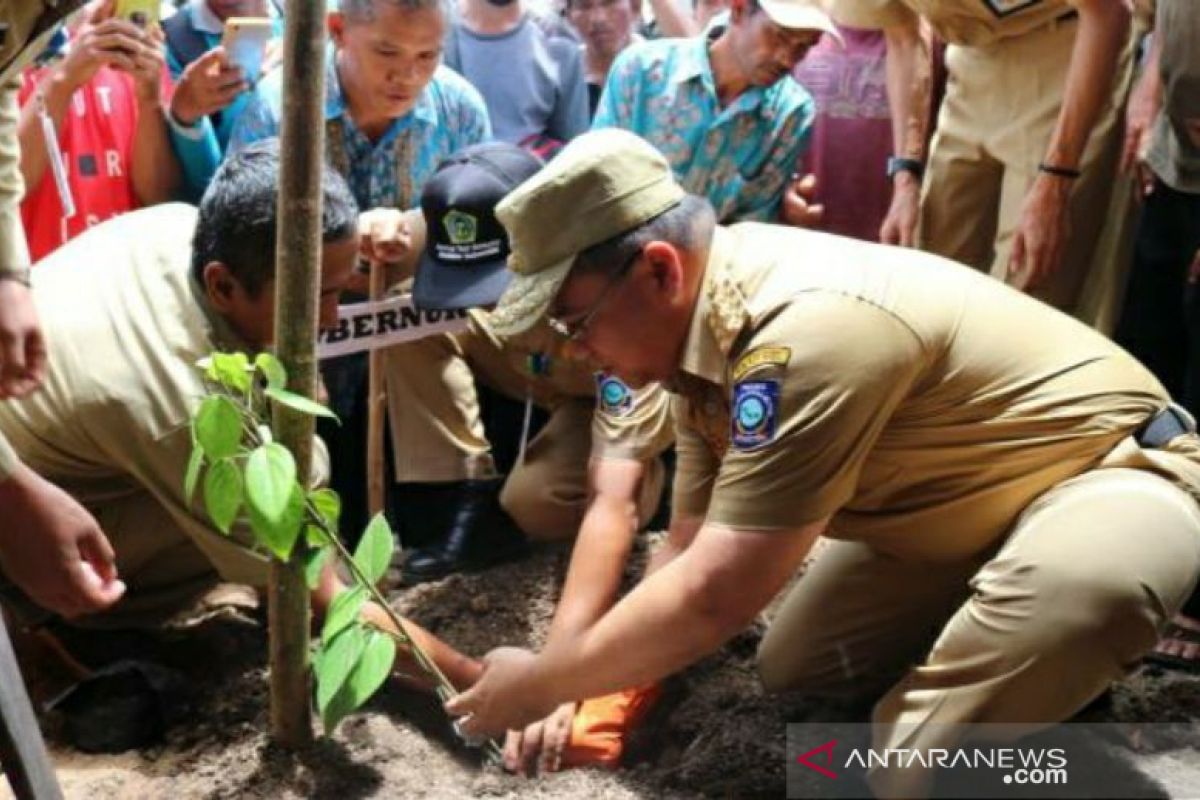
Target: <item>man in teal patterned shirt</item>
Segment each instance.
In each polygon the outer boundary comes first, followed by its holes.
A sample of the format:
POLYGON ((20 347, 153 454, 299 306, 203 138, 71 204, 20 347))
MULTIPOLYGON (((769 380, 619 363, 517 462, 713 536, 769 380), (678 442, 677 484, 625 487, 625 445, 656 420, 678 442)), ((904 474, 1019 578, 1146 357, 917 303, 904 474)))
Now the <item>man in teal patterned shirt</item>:
MULTIPOLYGON (((493 138, 487 111, 480 94, 457 74, 439 64, 447 22, 440 0, 340 0, 339 8, 329 13, 328 28, 334 45, 329 58, 326 91, 326 147, 328 159, 347 180, 361 209, 416 209, 424 184, 441 161, 460 149, 493 138)), ((329 447, 332 467, 331 484, 343 496, 344 530, 360 530, 365 522, 365 460, 362 456, 366 435, 366 357, 359 354, 324 363, 322 372, 333 408, 342 419, 342 427, 320 424, 318 430, 329 447)), ((279 135, 282 98, 282 73, 277 71, 262 81, 232 132, 231 153, 251 142, 279 135)))
POLYGON ((789 76, 791 71, 823 33, 839 38, 834 25, 816 0, 733 0, 727 22, 714 24, 703 36, 686 39, 664 39, 635 44, 620 55, 611 69, 592 128, 617 127, 632 131, 652 143, 665 155, 681 184, 691 193, 708 197, 721 222, 758 221, 811 224, 819 210, 807 203, 810 187, 791 179, 800 154, 807 144, 814 112, 811 96, 789 76))

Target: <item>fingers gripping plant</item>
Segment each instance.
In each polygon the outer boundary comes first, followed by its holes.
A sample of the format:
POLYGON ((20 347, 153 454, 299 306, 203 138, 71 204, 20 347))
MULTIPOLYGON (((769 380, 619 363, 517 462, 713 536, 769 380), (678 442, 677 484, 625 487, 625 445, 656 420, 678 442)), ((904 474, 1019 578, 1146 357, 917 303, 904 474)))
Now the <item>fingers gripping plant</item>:
POLYGON ((198 364, 213 392, 200 403, 191 423, 193 449, 185 478, 185 490, 190 500, 201 483, 206 510, 215 526, 227 536, 241 517, 248 523, 256 548, 283 562, 299 547, 303 553, 305 577, 310 590, 316 588, 324 566, 339 559, 353 578, 351 587, 337 596, 329 606, 311 661, 316 680, 316 703, 327 733, 344 717, 367 701, 390 674, 399 648, 406 650, 445 700, 457 692, 437 667, 406 633, 404 622, 390 607, 376 585, 389 566, 393 548, 393 536, 381 513, 371 520, 353 554, 337 536, 341 500, 333 490, 323 488, 308 490, 300 484, 292 452, 275 441, 269 421, 272 403, 307 414, 335 418, 329 408, 286 389, 287 371, 276 357, 262 352, 251 361, 245 353, 218 353, 198 364), (361 617, 364 606, 373 599, 383 608, 399 633, 382 629, 361 617))

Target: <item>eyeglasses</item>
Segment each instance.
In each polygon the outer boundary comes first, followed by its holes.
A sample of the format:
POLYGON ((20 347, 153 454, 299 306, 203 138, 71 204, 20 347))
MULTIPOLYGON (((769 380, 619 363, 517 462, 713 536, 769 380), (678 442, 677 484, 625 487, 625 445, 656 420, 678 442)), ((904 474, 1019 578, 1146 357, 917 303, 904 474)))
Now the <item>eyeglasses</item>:
POLYGON ((642 252, 640 248, 626 260, 601 291, 597 298, 587 310, 578 315, 576 319, 571 321, 548 315, 545 320, 550 328, 569 342, 578 342, 585 336, 590 325, 596 316, 600 312, 611 295, 613 289, 625 279, 631 271, 634 264, 642 252))

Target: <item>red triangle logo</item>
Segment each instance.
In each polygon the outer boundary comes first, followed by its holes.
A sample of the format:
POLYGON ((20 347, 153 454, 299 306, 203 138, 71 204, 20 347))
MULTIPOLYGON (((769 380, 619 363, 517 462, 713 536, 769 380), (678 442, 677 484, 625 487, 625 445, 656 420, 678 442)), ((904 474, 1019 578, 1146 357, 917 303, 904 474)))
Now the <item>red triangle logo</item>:
POLYGON ((831 740, 825 744, 815 748, 797 757, 797 762, 829 778, 833 779, 837 779, 837 774, 826 767, 833 765, 833 755, 832 751, 838 740, 831 740), (823 753, 824 757, 825 767, 812 762, 810 758, 823 753))

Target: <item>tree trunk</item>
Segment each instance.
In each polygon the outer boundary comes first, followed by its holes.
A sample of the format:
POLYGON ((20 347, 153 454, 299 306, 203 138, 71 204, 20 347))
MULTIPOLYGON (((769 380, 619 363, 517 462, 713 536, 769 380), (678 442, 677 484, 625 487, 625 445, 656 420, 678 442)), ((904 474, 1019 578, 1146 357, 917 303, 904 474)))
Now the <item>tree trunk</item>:
MULTIPOLYGON (((289 371, 289 389, 311 398, 315 396, 318 376, 315 354, 322 245, 322 203, 321 178, 324 160, 324 106, 325 84, 324 31, 325 3, 312 0, 287 0, 283 71, 283 108, 276 275, 275 338, 277 355, 289 371)), ((301 566, 307 546, 302 535, 288 564, 272 561, 269 584, 270 665, 272 734, 277 743, 293 750, 312 741, 308 661, 310 614, 309 597, 301 566)), ((295 454, 300 483, 307 487, 311 470, 313 418, 278 406, 275 421, 278 440, 295 454)))

